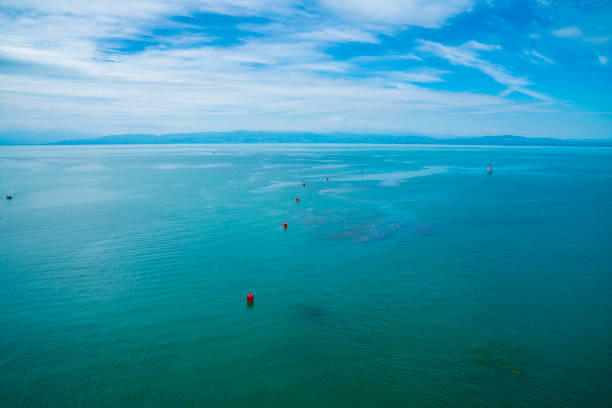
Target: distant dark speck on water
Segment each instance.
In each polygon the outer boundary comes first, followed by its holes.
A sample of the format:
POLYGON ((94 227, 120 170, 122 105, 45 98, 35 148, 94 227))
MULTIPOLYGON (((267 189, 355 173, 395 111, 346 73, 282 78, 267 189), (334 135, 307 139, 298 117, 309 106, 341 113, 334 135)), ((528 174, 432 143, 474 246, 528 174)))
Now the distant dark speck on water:
POLYGON ((321 322, 327 320, 330 316, 330 311, 323 306, 313 305, 300 305, 298 312, 298 317, 302 320, 312 322, 321 322))

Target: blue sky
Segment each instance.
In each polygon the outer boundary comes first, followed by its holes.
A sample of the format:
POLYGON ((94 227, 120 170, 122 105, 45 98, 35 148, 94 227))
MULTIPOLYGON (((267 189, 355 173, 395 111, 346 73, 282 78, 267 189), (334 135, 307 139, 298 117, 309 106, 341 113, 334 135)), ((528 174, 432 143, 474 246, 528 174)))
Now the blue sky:
POLYGON ((355 132, 449 136, 511 134, 535 137, 612 138, 612 2, 605 0, 531 0, 527 1, 423 0, 197 0, 100 0, 96 1, 40 0, 0 0, 0 130, 39 131, 63 131, 86 135, 239 130, 355 132))

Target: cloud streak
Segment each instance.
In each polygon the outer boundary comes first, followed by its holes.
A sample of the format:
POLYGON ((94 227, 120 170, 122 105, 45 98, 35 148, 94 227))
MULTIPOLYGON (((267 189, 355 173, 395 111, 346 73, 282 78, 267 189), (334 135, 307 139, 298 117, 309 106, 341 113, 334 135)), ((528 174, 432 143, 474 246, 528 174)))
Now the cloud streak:
POLYGON ((539 63, 554 64, 553 60, 545 56, 534 50, 524 50, 524 52, 523 52, 525 56, 531 57, 531 61, 535 63, 539 63))
POLYGON ((571 26, 552 31, 552 35, 562 38, 572 38, 581 37, 582 35, 582 31, 579 27, 575 26, 571 26))
POLYGON ((527 88, 530 83, 526 78, 514 76, 501 66, 489 62, 479 57, 479 51, 494 51, 502 48, 497 45, 483 44, 475 41, 471 41, 456 47, 444 45, 436 42, 424 40, 419 40, 419 45, 418 50, 424 53, 428 53, 444 59, 455 65, 460 65, 476 69, 490 77, 496 82, 508 88, 502 93, 503 97, 513 92, 518 92, 543 101, 551 101, 551 98, 547 96, 527 88))

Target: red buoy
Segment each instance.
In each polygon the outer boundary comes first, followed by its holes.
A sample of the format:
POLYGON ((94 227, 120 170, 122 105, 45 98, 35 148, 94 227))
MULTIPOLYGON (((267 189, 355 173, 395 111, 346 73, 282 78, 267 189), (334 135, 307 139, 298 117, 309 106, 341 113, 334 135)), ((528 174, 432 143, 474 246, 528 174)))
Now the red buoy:
POLYGON ((283 229, 287 229, 287 223, 285 223, 287 222, 283 223, 283 229))
POLYGON ((299 198, 296 198, 295 201, 298 202, 299 202, 299 198))
POLYGON ((304 183, 302 183, 302 184, 304 188, 306 184, 304 183))
POLYGON ((329 181, 329 179, 330 178, 326 177, 326 181, 329 181))
POLYGON ((254 299, 254 295, 250 293, 247 296, 247 303, 253 303, 254 299))

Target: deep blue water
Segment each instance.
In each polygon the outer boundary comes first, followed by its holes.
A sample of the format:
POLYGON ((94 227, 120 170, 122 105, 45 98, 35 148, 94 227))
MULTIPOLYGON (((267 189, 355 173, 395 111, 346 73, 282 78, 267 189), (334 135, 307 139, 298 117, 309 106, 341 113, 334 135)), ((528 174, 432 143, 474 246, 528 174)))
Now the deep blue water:
POLYGON ((477 406, 500 407, 605 407, 612 401, 612 149, 317 145, 179 145, 171 146, 0 147, 0 194, 12 193, 13 200, 0 200, 0 406, 5 407, 47 406, 170 407, 396 407, 477 406), (248 308, 245 297, 251 291, 255 296, 254 306, 248 308), (487 163, 493 163, 493 175, 486 174, 487 163))

